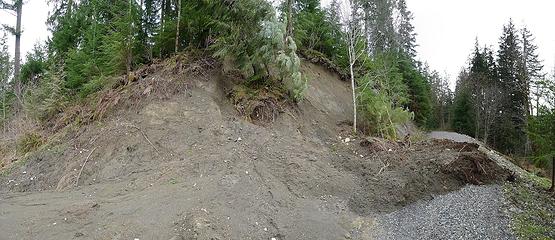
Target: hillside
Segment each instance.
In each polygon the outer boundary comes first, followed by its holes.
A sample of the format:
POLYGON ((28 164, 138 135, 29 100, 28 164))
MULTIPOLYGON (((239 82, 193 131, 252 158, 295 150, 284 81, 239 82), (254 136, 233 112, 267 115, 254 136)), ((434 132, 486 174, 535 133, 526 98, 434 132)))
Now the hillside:
POLYGON ((138 80, 111 91, 111 99, 117 99, 102 120, 94 121, 80 127, 70 124, 62 129, 43 146, 4 170, 0 178, 0 229, 3 239, 314 239, 412 239, 416 233, 422 240, 450 235, 453 239, 475 237, 495 239, 513 238, 507 214, 502 211, 504 207, 502 185, 504 181, 520 179, 520 174, 500 165, 476 144, 423 138, 399 142, 349 135, 350 104, 349 85, 321 66, 303 62, 302 72, 310 79, 306 99, 295 106, 285 105, 272 121, 253 123, 238 113, 228 94, 236 83, 216 65, 172 64, 171 60, 137 70, 138 80))

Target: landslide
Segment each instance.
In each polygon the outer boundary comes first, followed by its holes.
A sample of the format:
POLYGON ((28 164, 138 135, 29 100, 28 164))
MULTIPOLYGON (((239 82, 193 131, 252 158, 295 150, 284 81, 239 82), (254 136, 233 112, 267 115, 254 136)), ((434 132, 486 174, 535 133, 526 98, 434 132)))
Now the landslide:
POLYGON ((0 177, 0 232, 8 239, 119 239, 367 239, 373 230, 374 216, 393 211, 413 202, 458 189, 467 184, 485 184, 506 180, 510 174, 492 163, 474 144, 427 140, 396 142, 350 135, 348 123, 352 115, 349 84, 323 67, 305 61, 301 70, 310 81, 305 100, 296 105, 286 104, 272 121, 254 124, 241 115, 229 96, 240 80, 222 72, 218 63, 208 60, 187 62, 174 59, 141 69, 136 73, 137 79, 109 91, 101 98, 102 118, 95 117, 99 111, 89 109, 90 121, 80 125, 52 124, 61 128, 49 139, 47 144, 5 169, 0 177))

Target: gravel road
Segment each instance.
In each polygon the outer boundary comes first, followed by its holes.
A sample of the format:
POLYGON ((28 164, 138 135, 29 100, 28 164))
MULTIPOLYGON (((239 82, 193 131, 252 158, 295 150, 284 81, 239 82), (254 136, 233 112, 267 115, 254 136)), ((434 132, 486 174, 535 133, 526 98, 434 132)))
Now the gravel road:
POLYGON ((436 139, 444 139, 451 140, 457 142, 477 143, 479 143, 477 140, 471 137, 466 135, 453 132, 439 131, 434 131, 429 133, 429 137, 436 139))
POLYGON ((397 211, 378 217, 377 224, 380 233, 375 238, 387 240, 393 239, 397 240, 408 239, 516 239, 509 228, 509 219, 502 213, 503 201, 502 189, 499 185, 479 186, 469 185, 459 190, 442 196, 436 196, 433 200, 417 202, 397 211))

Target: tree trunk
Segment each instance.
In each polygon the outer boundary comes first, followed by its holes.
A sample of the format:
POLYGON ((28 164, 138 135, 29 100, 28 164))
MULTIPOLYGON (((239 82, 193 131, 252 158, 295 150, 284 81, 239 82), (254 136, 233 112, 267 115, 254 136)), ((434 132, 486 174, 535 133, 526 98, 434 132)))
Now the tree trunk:
POLYGON ((349 51, 349 64, 351 83, 352 96, 353 106, 353 131, 355 135, 357 132, 357 108, 356 99, 355 84, 354 71, 353 69, 355 61, 356 56, 354 50, 354 39, 350 36, 348 49, 349 51))
POLYGON ((483 138, 482 142, 483 141, 486 146, 488 141, 489 135, 489 124, 486 118, 486 122, 484 128, 484 133, 483 138))
POLYGON ((555 155, 552 159, 552 185, 550 189, 551 192, 555 192, 555 155))
POLYGON ((20 46, 21 48, 21 28, 22 10, 23 0, 17 0, 15 3, 16 11, 16 15, 17 21, 16 19, 15 38, 15 43, 14 66, 14 71, 15 89, 15 93, 20 104, 22 103, 22 89, 20 77, 21 57, 20 46))
POLYGON ((540 103, 539 105, 540 99, 540 88, 539 83, 536 90, 536 116, 539 116, 539 107, 540 103))
POLYGON ((175 45, 175 53, 177 53, 179 49, 179 43, 180 29, 181 11, 181 0, 178 0, 177 3, 177 9, 178 13, 177 20, 176 34, 175 45))
POLYGON ((3 132, 5 135, 6 131, 6 90, 3 86, 2 93, 3 91, 2 95, 3 99, 2 100, 3 116, 3 132))
POLYGON ((287 39, 287 37, 289 37, 293 35, 293 23, 292 18, 293 4, 293 0, 287 0, 287 22, 285 39, 287 39))
POLYGON ((477 139, 479 139, 480 133, 480 124, 481 118, 480 109, 479 109, 474 113, 476 113, 475 126, 475 132, 474 137, 477 139))
MULTIPOLYGON (((165 16, 165 7, 166 5, 165 0, 163 0, 161 5, 160 18, 160 32, 158 36, 160 43, 162 40, 162 36, 164 32, 165 16)), ((161 60, 162 56, 162 47, 159 47, 159 57, 161 60)))
POLYGON ((130 74, 133 69, 133 31, 134 31, 133 27, 132 10, 132 6, 133 0, 129 0, 128 5, 129 3, 128 10, 128 15, 129 27, 128 31, 126 51, 127 51, 126 56, 126 69, 128 78, 128 82, 129 80, 130 74))
POLYGON ((68 6, 66 14, 66 16, 70 16, 72 11, 73 1, 74 0, 69 0, 68 2, 68 6))

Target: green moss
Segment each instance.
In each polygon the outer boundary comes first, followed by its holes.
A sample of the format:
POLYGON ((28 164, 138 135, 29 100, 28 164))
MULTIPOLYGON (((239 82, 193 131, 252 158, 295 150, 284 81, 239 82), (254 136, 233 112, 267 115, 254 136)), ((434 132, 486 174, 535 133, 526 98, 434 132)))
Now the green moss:
POLYGON ((549 179, 542 177, 538 176, 535 174, 534 174, 531 173, 526 176, 535 186, 540 188, 543 189, 549 189, 551 186, 551 182, 549 179))

